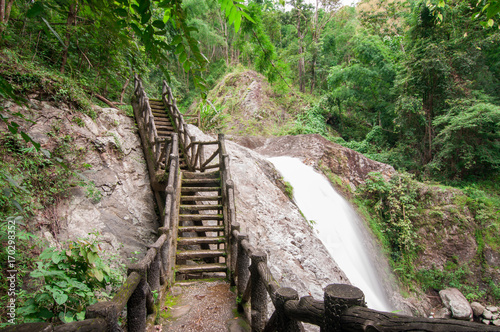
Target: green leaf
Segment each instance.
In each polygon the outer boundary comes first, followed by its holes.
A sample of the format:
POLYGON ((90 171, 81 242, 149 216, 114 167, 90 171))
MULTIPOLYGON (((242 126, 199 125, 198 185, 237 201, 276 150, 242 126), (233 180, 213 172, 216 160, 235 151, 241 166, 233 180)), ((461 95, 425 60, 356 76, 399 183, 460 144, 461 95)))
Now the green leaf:
POLYGON ((92 272, 94 276, 98 281, 102 281, 103 279, 103 272, 101 270, 94 268, 93 267, 92 272))
POLYGON ((82 311, 76 314, 76 318, 78 321, 82 321, 85 320, 85 311, 82 311))
POLYGON ((87 256, 89 263, 92 264, 98 260, 99 258, 98 254, 97 254, 93 252, 89 252, 87 256))
POLYGON ((156 20, 151 24, 155 27, 159 29, 163 29, 165 27, 165 23, 161 20, 156 20))
POLYGON ((43 12, 44 8, 41 2, 42 1, 36 1, 31 7, 26 14, 27 19, 28 18, 32 18, 39 15, 43 12))
POLYGON ((176 48, 174 53, 177 54, 181 54, 179 53, 184 52, 185 47, 184 46, 181 42, 180 44, 178 44, 176 48))
POLYGON ((66 46, 59 34, 54 30, 47 20, 44 20, 46 19, 42 17, 42 19, 49 29, 54 35, 58 40, 60 42, 64 49, 66 49, 66 46))
POLYGON ((182 64, 183 63, 186 61, 187 57, 187 53, 185 51, 183 52, 179 55, 179 60, 182 64))
POLYGON ((123 8, 117 8, 116 7, 115 12, 118 15, 116 16, 122 17, 126 17, 128 16, 128 12, 123 8))
POLYGON ((146 24, 150 19, 152 15, 150 11, 147 11, 146 13, 142 15, 141 22, 141 24, 146 24))
POLYGON ((65 303, 68 299, 68 295, 64 294, 61 292, 53 292, 53 297, 57 304, 61 305, 65 303))
POLYGON ((174 37, 172 41, 173 46, 174 45, 178 45, 177 44, 181 43, 182 39, 181 35, 178 35, 174 37))
POLYGON ((239 30, 241 23, 242 16, 241 15, 237 15, 235 19, 234 24, 235 32, 237 33, 239 30))
POLYGON ((52 262, 54 262, 54 264, 58 264, 62 259, 62 258, 59 252, 54 252, 51 258, 52 262))
POLYGON ((171 9, 169 8, 165 10, 163 18, 163 22, 166 24, 169 20, 171 16, 171 9))
POLYGON ((65 323, 70 323, 74 321, 73 313, 70 311, 69 311, 65 313, 64 312, 60 312, 58 316, 61 321, 65 323))
POLYGON ((444 0, 439 0, 438 7, 443 8, 445 7, 445 3, 444 0))
POLYGON ((184 71, 187 72, 190 70, 191 66, 191 62, 189 61, 185 61, 183 65, 184 71))
POLYGON ((231 25, 234 21, 237 14, 237 10, 238 11, 236 7, 234 6, 233 6, 229 15, 228 20, 228 24, 230 24, 231 25))
POLYGON ((242 11, 241 14, 247 19, 251 22, 255 24, 255 22, 246 12, 242 11))

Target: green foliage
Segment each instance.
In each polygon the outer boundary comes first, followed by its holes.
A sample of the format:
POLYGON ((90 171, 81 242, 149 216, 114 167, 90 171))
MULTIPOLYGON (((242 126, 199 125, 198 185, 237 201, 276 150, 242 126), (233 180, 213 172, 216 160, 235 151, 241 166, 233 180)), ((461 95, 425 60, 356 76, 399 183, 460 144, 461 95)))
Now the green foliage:
POLYGON ((107 285, 118 286, 123 280, 122 271, 111 269, 101 255, 102 250, 100 247, 98 233, 91 233, 90 237, 68 242, 64 249, 48 248, 40 254, 36 269, 30 273, 31 277, 40 280, 41 286, 36 292, 27 294, 27 300, 19 310, 19 315, 24 318, 25 322, 44 321, 53 321, 57 319, 65 323, 85 319, 85 312, 86 306, 93 304, 99 299, 109 297, 105 290, 107 285))
POLYGON ((292 201, 294 197, 294 189, 292 185, 287 181, 282 181, 284 182, 285 189, 285 193, 292 201))
POLYGON ((380 220, 384 223, 383 231, 386 235, 391 247, 391 254, 394 261, 405 259, 414 254, 418 248, 417 236, 414 231, 412 219, 418 216, 417 211, 417 199, 418 193, 415 181, 412 179, 412 175, 404 173, 399 173, 395 175, 388 181, 383 178, 380 173, 370 173, 368 178, 363 185, 358 188, 358 193, 362 198, 367 199, 370 205, 379 216, 380 220))
POLYGON ((200 109, 201 123, 201 129, 208 132, 220 132, 225 126, 224 120, 229 116, 223 113, 222 109, 216 107, 209 101, 207 100, 199 104, 200 109))
MULTIPOLYGON (((35 211, 54 204, 67 194, 67 190, 71 184, 72 173, 67 169, 62 167, 35 150, 34 147, 30 147, 16 135, 8 133, 2 133, 0 136, 0 187, 3 193, 0 197, 0 215, 1 219, 21 211, 26 216, 34 215, 35 211)), ((56 155, 58 150, 63 152, 65 148, 65 142, 60 140, 56 148, 56 155)))
POLYGON ((445 268, 441 270, 435 267, 428 269, 424 269, 417 271, 416 276, 421 285, 424 290, 430 289, 440 290, 452 287, 460 290, 466 297, 470 301, 478 300, 482 298, 486 295, 486 290, 479 289, 479 286, 471 284, 470 281, 472 273, 467 266, 460 266, 455 262, 449 261, 445 268))
POLYGON ((459 103, 460 106, 451 108, 448 113, 435 119, 434 126, 443 128, 434 141, 437 152, 432 163, 428 165, 432 172, 445 172, 446 177, 463 177, 470 175, 490 174, 500 169, 500 106, 493 105, 488 103, 469 103, 470 106, 459 103))

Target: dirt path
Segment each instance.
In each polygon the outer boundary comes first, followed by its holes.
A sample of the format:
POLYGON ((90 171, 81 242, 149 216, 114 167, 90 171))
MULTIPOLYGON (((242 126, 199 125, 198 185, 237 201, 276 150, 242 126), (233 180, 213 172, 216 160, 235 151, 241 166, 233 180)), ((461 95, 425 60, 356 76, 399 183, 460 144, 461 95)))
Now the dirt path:
POLYGON ((156 325, 151 331, 170 331, 175 332, 179 331, 186 332, 194 331, 199 332, 223 332, 227 331, 234 332, 239 332, 250 331, 247 324, 242 317, 239 316, 236 309, 236 295, 231 291, 228 283, 224 281, 215 281, 211 282, 201 282, 184 285, 177 285, 172 288, 171 293, 167 295, 160 313, 160 325, 156 325))

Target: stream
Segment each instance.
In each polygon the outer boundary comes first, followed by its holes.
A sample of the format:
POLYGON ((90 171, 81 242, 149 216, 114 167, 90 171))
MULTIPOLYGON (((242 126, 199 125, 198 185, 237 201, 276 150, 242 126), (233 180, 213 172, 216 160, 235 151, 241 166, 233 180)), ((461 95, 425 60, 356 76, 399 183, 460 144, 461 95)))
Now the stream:
POLYGON ((384 291, 377 272, 366 249, 360 227, 364 227, 363 222, 346 200, 336 191, 324 175, 316 172, 313 168, 302 163, 299 159, 288 157, 267 158, 282 175, 285 181, 289 182, 294 189, 293 193, 295 202, 307 220, 312 222, 312 226, 319 238, 323 243, 332 257, 347 276, 351 283, 363 291, 368 307, 382 311, 392 311, 393 309, 384 291))

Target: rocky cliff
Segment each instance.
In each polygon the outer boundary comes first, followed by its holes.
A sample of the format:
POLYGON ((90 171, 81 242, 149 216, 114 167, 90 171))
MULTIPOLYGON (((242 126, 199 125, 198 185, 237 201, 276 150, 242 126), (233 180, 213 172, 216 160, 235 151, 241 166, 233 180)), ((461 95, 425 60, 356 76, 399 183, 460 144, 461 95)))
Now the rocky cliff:
POLYGON ((48 213, 41 212, 36 215, 36 223, 42 236, 54 245, 69 239, 73 240, 97 231, 102 235, 102 249, 106 252, 114 254, 118 253, 123 259, 133 257, 135 252, 146 252, 146 245, 153 242, 158 221, 142 149, 135 125, 135 121, 120 110, 94 106, 94 111, 99 116, 94 120, 85 114, 71 110, 66 106, 31 100, 31 110, 10 104, 6 106, 13 112, 19 111, 32 121, 21 121, 22 128, 40 144, 43 149, 54 152, 63 140, 71 152, 64 155, 64 162, 74 173, 71 187, 66 199, 61 201, 54 207, 44 207, 53 211, 48 219, 48 213), (55 223, 58 227, 49 227, 55 223))

